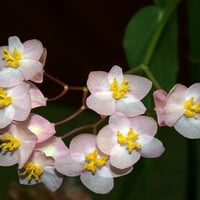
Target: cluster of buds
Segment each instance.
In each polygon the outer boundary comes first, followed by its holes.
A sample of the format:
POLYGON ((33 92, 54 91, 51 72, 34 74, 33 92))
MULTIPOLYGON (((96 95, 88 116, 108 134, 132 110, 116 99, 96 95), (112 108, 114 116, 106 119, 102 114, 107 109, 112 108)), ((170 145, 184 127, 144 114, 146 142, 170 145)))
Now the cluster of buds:
MULTIPOLYGON (((71 177, 80 176, 80 180, 87 188, 96 193, 104 194, 110 192, 114 186, 114 178, 129 174, 141 157, 150 158, 156 158, 163 154, 165 149, 161 141, 155 137, 158 128, 156 120, 149 116, 145 115, 147 109, 141 100, 148 94, 152 87, 152 82, 148 78, 137 75, 128 74, 124 74, 121 67, 116 65, 111 68, 109 72, 101 71, 96 71, 90 72, 87 82, 87 87, 82 88, 89 90, 90 94, 84 98, 84 106, 98 114, 103 119, 108 119, 107 124, 100 128, 97 133, 92 133, 84 132, 72 138, 68 147, 63 140, 67 136, 57 137, 56 134, 55 124, 49 121, 43 117, 33 112, 31 109, 42 106, 47 106, 47 100, 36 85, 36 83, 43 83, 44 68, 47 52, 40 41, 34 39, 26 41, 23 44, 17 36, 13 36, 8 38, 8 46, 4 46, 0 47, 0 155, 0 166, 6 166, 17 165, 20 184, 30 185, 42 183, 51 191, 56 191, 61 185, 65 176, 71 177)), ((197 83, 188 88, 180 84, 176 84, 169 94, 163 90, 156 90, 153 94, 155 105, 155 111, 157 115, 158 125, 163 126, 175 127, 177 131, 187 138, 200 138, 200 123, 199 119, 200 109, 200 83, 197 83)))

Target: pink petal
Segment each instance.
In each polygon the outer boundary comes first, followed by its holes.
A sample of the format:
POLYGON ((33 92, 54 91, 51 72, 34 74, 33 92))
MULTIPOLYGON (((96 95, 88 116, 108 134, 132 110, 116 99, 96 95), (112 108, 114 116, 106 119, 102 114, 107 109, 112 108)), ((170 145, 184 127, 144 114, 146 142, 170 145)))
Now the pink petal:
POLYGON ((9 50, 12 51, 14 50, 15 47, 19 52, 22 52, 24 48, 23 45, 20 40, 17 36, 12 36, 8 38, 8 42, 9 50))
POLYGON ((140 100, 144 98, 148 93, 150 90, 152 86, 152 82, 148 79, 144 77, 135 75, 125 75, 125 78, 128 78, 129 82, 130 87, 131 85, 130 94, 133 95, 136 99, 140 100))
POLYGON ((10 124, 14 116, 15 112, 14 108, 11 106, 9 106, 3 109, 0 109, 0 128, 3 128, 10 124))
POLYGON ((90 172, 86 172, 81 174, 80 178, 82 182, 87 188, 96 193, 103 194, 109 193, 113 188, 114 185, 113 178, 105 178, 96 174, 94 175, 90 172))
POLYGON ((130 167, 137 162, 140 158, 140 154, 137 151, 133 150, 130 154, 126 149, 126 147, 122 146, 121 146, 118 144, 113 147, 110 154, 110 164, 119 169, 125 169, 130 167))
POLYGON ((108 74, 108 80, 110 85, 112 83, 114 78, 116 78, 119 83, 120 83, 124 80, 124 76, 122 70, 122 68, 116 65, 114 65, 111 69, 108 74))
POLYGON ((163 145, 161 141, 155 138, 153 138, 150 142, 145 145, 143 145, 141 151, 141 155, 146 158, 154 158, 159 157, 162 153, 163 155, 164 150, 165 150, 163 145))

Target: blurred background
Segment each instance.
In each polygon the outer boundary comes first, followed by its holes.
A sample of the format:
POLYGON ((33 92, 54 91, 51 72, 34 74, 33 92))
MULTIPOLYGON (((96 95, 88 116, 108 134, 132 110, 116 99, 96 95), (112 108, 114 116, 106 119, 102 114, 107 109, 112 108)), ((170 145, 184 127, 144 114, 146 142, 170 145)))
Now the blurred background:
MULTIPOLYGON (((152 0, 125 0, 121 1, 111 0, 75 0, 71 1, 67 0, 36 0, 32 1, 22 0, 1 0, 0 6, 1 26, 1 30, 0 45, 7 45, 7 40, 9 36, 17 35, 22 41, 33 39, 39 39, 47 49, 47 58, 45 69, 48 73, 54 76, 72 86, 84 86, 86 82, 89 72, 95 70, 104 70, 109 71, 110 67, 116 64, 124 68, 124 70, 128 69, 127 63, 122 44, 125 28, 128 22, 133 15, 144 6, 153 4, 152 0)), ((190 165, 197 165, 199 160, 190 160, 188 156, 188 146, 193 144, 188 144, 188 141, 170 129, 164 128, 160 137, 167 149, 163 156, 152 161, 143 160, 135 166, 135 170, 129 175, 116 180, 114 189, 109 195, 96 195, 89 191, 80 183, 79 179, 74 179, 66 178, 61 189, 55 193, 47 191, 42 185, 34 186, 22 186, 18 184, 18 179, 16 171, 16 166, 7 168, 0 167, 0 183, 1 193, 0 200, 30 200, 34 199, 49 200, 74 200, 95 199, 108 200, 112 199, 119 200, 139 199, 170 200, 180 200, 193 199, 200 196, 195 188, 199 188, 199 183, 188 181, 194 176, 191 171, 190 165)), ((177 79, 183 83, 187 82, 187 60, 185 56, 187 51, 187 24, 185 20, 185 1, 182 1, 179 7, 179 27, 181 30, 179 33, 179 54, 181 67, 177 79)), ((63 108, 67 107, 69 109, 79 107, 81 100, 78 92, 71 92, 61 99, 57 101, 57 105, 44 112, 44 115, 51 120, 57 120, 65 117, 67 112, 63 114, 63 108)), ((55 96, 59 90, 58 86, 54 83, 45 78, 43 83, 39 86, 47 97, 55 96)), ((191 179, 196 181, 199 176, 199 170, 197 169, 196 179, 191 179)), ((91 116, 83 116, 82 120, 89 119, 91 116)), ((75 121, 71 126, 77 126, 75 121)), ((197 155, 200 150, 196 150, 197 155)))

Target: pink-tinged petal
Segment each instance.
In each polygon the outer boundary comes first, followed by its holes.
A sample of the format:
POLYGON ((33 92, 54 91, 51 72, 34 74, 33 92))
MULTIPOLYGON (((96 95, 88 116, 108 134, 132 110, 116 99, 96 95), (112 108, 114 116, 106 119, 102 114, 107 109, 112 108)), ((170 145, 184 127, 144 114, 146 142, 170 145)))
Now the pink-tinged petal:
POLYGON ((87 188, 96 193, 103 194, 109 193, 113 188, 114 184, 113 178, 108 178, 102 177, 97 174, 94 175, 90 172, 86 172, 81 174, 80 178, 82 182, 87 188))
POLYGON ((62 174, 66 175, 67 176, 73 177, 75 176, 79 176, 82 172, 83 170, 82 165, 83 167, 83 163, 79 163, 75 161, 72 158, 70 154, 71 153, 65 153, 67 154, 60 156, 62 157, 58 157, 55 161, 55 166, 56 170, 62 174))
POLYGON ((81 134, 75 137, 71 140, 70 144, 69 148, 70 147, 71 152, 75 153, 79 153, 85 155, 86 155, 91 152, 93 152, 96 148, 96 136, 91 134, 81 134))
POLYGON ((116 65, 114 65, 111 69, 108 74, 108 80, 110 85, 112 83, 114 78, 116 78, 119 83, 120 83, 124 80, 124 76, 122 70, 122 68, 116 65))
POLYGON ((43 81, 44 74, 44 70, 42 70, 35 75, 35 76, 30 79, 32 81, 36 83, 42 83, 43 81))
POLYGON ((31 101, 29 93, 29 85, 25 83, 20 83, 22 84, 18 85, 12 89, 7 90, 8 93, 9 94, 7 95, 12 97, 12 105, 15 111, 15 116, 14 114, 13 120, 19 121, 23 121, 23 120, 27 119, 28 116, 31 110, 31 101))
POLYGON ((8 38, 8 42, 9 50, 12 52, 14 49, 15 48, 20 52, 22 52, 24 48, 23 45, 20 40, 17 36, 12 36, 8 38))
POLYGON ((11 106, 9 106, 3 109, 0 109, 0 128, 3 128, 10 124, 14 116, 15 112, 14 108, 11 106))
POLYGON ((28 119, 23 122, 22 121, 23 126, 27 127, 30 131, 36 135, 38 139, 38 142, 36 143, 40 143, 46 140, 55 134, 56 131, 55 128, 54 124, 50 123, 48 120, 37 114, 31 113, 28 118, 28 119))
POLYGON ((148 79, 144 77, 135 75, 125 75, 125 78, 128 78, 129 82, 128 82, 131 87, 130 92, 130 94, 134 96, 136 99, 140 100, 144 98, 148 93, 150 90, 152 86, 152 82, 148 79))
POLYGON ((88 78, 87 82, 87 86, 89 90, 92 94, 98 92, 102 92, 109 91, 109 84, 107 80, 107 74, 109 73, 102 71, 92 71, 94 72, 90 72, 88 78))
POLYGON ((132 166, 128 168, 123 169, 119 169, 113 166, 110 166, 110 167, 112 174, 113 177, 118 177, 123 176, 128 174, 133 170, 133 166, 132 166))
POLYGON ((142 102, 140 101, 131 102, 133 101, 127 101, 125 97, 124 99, 121 99, 115 102, 116 108, 116 113, 121 114, 128 117, 132 117, 142 114, 144 114, 146 110, 146 108, 142 102))
POLYGON ((161 141, 155 138, 153 138, 150 142, 143 146, 142 147, 141 151, 139 152, 141 152, 141 156, 145 157, 146 158, 154 158, 158 157, 163 154, 163 153, 165 149, 161 141))
POLYGON ((42 106, 46 106, 47 98, 45 98, 43 94, 40 89, 33 84, 34 83, 29 82, 30 86, 30 90, 29 91, 31 98, 32 108, 34 108, 42 106))
POLYGON ((0 72, 0 86, 3 87, 12 87, 17 85, 21 83, 24 79, 24 78, 22 74, 18 69, 14 69, 10 67, 1 69, 0 72))
POLYGON ((106 126, 102 128, 99 132, 96 139, 98 148, 104 153, 108 155, 110 155, 111 149, 117 144, 116 137, 116 133, 112 131, 110 127, 108 126, 106 126))
POLYGON ((145 135, 154 136, 156 134, 157 130, 157 125, 156 121, 152 118, 147 116, 137 116, 133 118, 130 118, 130 127, 132 127, 137 134, 141 135, 145 135))
POLYGON ((29 59, 30 60, 26 59, 28 60, 23 59, 25 60, 20 60, 20 71, 23 73, 25 81, 26 80, 30 80, 34 77, 39 73, 42 71, 43 71, 43 67, 42 63, 41 63, 38 61, 33 60, 29 59))
POLYGON ((68 153, 69 151, 69 150, 61 138, 53 136, 54 137, 52 137, 45 141, 41 143, 37 144, 36 149, 37 150, 38 150, 42 151, 45 155, 49 157, 53 157, 55 160, 59 157, 68 153))
POLYGON ((41 177, 41 182, 50 190, 54 192, 55 191, 60 187, 63 181, 63 176, 57 172, 56 172, 54 167, 50 166, 45 166, 44 168, 44 172, 41 177))
POLYGON ((175 124, 178 120, 179 119, 180 119, 184 112, 184 107, 182 105, 170 104, 171 105, 167 105, 165 108, 165 122, 167 126, 171 127, 175 125, 175 124))
POLYGON ((109 125, 112 130, 116 133, 119 130, 123 132, 127 132, 128 131, 130 126, 130 122, 129 119, 123 116, 119 115, 112 115, 111 117, 110 115, 109 121, 109 125))
POLYGON ((126 148, 126 147, 118 145, 115 145, 112 149, 110 155, 111 153, 110 159, 110 163, 115 167, 121 169, 125 169, 130 167, 137 162, 140 158, 140 153, 134 150, 133 151, 129 153, 126 148))
POLYGON ((166 106, 167 97, 167 93, 163 90, 159 89, 161 90, 156 90, 153 94, 154 103, 155 105, 155 109, 157 116, 157 118, 159 126, 163 126, 167 125, 165 123, 165 111, 164 107, 166 106))
POLYGON ((38 40, 34 39, 30 40, 28 40, 23 43, 24 48, 23 53, 23 59, 26 59, 39 60, 43 52, 43 47, 42 43, 38 40))
POLYGON ((148 144, 153 138, 152 136, 146 135, 140 135, 137 141, 141 146, 148 144))
POLYGON ((198 101, 196 102, 200 101, 200 83, 196 83, 192 85, 187 89, 186 94, 187 99, 191 99, 189 98, 194 97, 195 101, 198 101))
POLYGON ((170 91, 168 95, 167 103, 168 105, 172 104, 179 105, 183 105, 183 104, 185 100, 187 87, 181 84, 176 84, 170 91))
POLYGON ((87 98, 86 103, 89 109, 93 110, 99 114, 104 115, 111 115, 115 113, 115 103, 114 99, 110 98, 100 99, 102 98, 97 98, 96 96, 92 95, 91 95, 87 98))
POLYGON ((196 139, 200 138, 200 122, 199 118, 194 118, 192 117, 188 118, 184 116, 182 116, 177 122, 174 127, 176 130, 177 131, 182 135, 187 138, 192 139, 196 139))
POLYGON ((110 169, 110 163, 107 162, 106 165, 105 165, 95 172, 99 175, 99 176, 107 178, 113 178, 113 174, 110 169))

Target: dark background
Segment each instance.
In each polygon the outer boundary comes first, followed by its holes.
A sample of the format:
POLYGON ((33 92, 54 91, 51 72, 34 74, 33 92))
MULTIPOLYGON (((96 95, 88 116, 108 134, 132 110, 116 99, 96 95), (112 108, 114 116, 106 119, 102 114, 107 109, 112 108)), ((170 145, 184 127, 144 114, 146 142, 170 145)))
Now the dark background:
MULTIPOLYGON (((112 66, 116 64, 120 66, 125 70, 128 68, 122 44, 123 37, 125 28, 130 18, 140 9, 146 5, 154 3, 150 0, 124 0, 122 1, 110 0, 35 0, 31 1, 23 0, 1 0, 1 10, 0 14, 1 18, 1 30, 0 45, 7 45, 7 40, 9 36, 17 35, 23 41, 31 39, 39 39, 47 49, 47 59, 45 67, 45 71, 70 85, 76 86, 81 85, 85 85, 89 72, 93 70, 109 70, 112 66)), ((50 97, 57 93, 58 87, 51 82, 45 79, 43 84, 39 86, 46 96, 50 97)), ((70 104, 79 104, 80 99, 73 93, 58 101, 62 103, 67 101, 70 104)))

